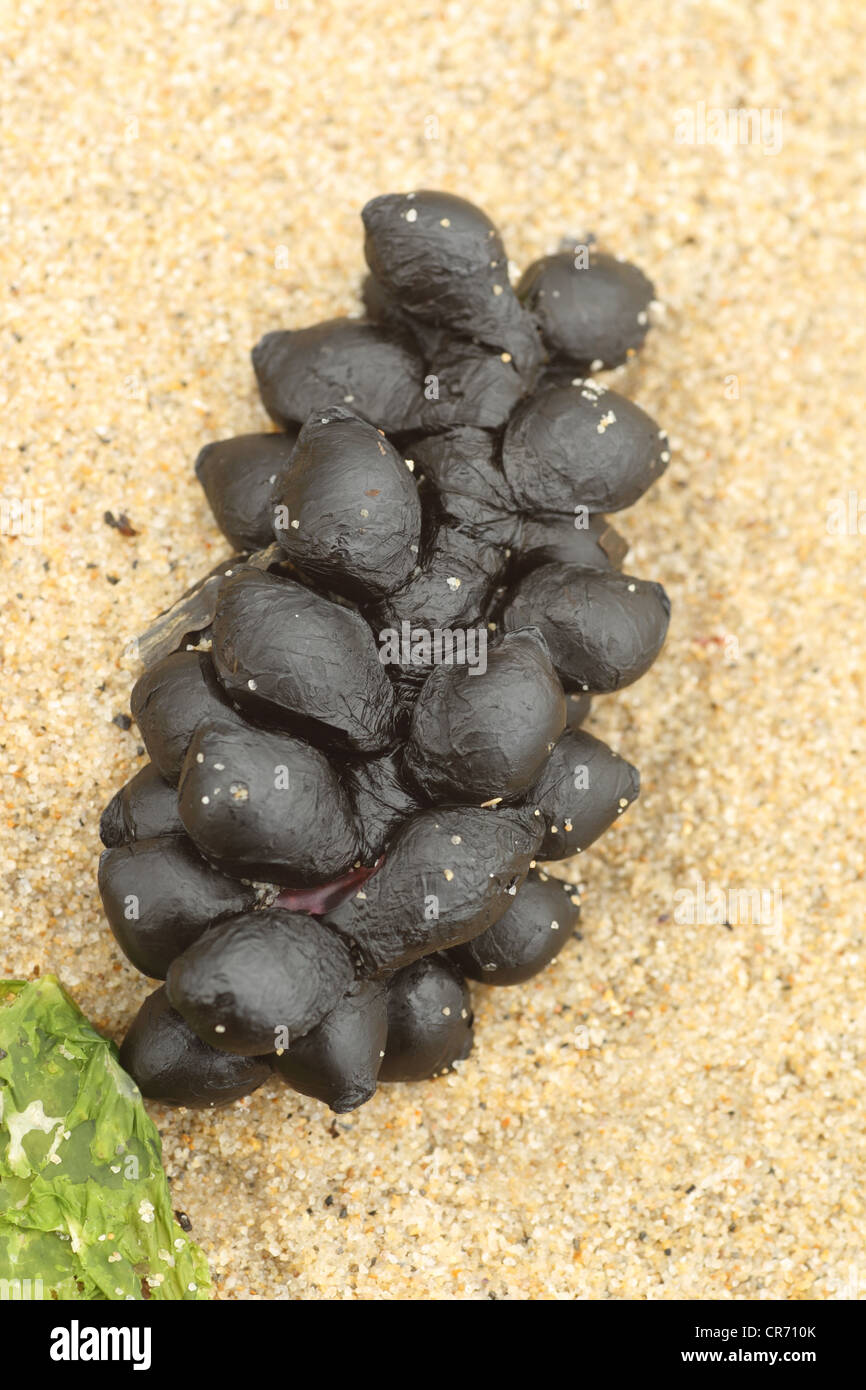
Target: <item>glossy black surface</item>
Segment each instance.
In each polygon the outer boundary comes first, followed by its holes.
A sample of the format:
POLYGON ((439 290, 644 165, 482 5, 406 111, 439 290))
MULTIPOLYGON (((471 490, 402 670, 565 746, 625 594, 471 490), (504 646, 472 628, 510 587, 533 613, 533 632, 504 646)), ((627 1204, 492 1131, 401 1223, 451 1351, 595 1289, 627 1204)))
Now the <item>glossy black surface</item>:
POLYGON ((147 839, 105 850, 99 861, 98 884, 105 913, 116 939, 125 955, 138 970, 153 978, 165 978, 171 961, 216 921, 252 906, 256 898, 255 889, 223 874, 205 862, 185 835, 147 839))
POLYGON ((538 859, 551 861, 569 857, 586 849, 623 813, 639 794, 640 781, 637 769, 598 739, 583 730, 568 730, 559 741, 537 782, 527 795, 527 804, 539 812, 543 823, 544 835, 538 850, 538 859))
POLYGON ((203 720, 215 718, 233 722, 240 722, 231 701, 217 680, 210 654, 205 651, 172 652, 142 673, 133 688, 130 701, 131 711, 151 760, 161 776, 172 785, 176 785, 186 752, 195 730, 203 720))
POLYGON ((179 792, 179 812, 185 828, 203 855, 231 875, 301 889, 326 882, 349 870, 358 857, 359 844, 352 807, 337 772, 321 751, 286 734, 267 732, 220 721, 202 723, 192 740, 182 771, 179 792))
POLYGON ((419 426, 424 369, 422 361, 408 340, 374 324, 355 319, 339 318, 300 329, 267 333, 253 349, 252 360, 263 404, 271 418, 284 429, 307 421, 311 414, 341 403, 388 433, 419 426))
POLYGON ((653 419, 636 404, 615 392, 588 381, 579 386, 551 386, 522 401, 510 419, 502 443, 502 468, 518 507, 529 514, 559 512, 571 515, 585 508, 591 513, 614 512, 633 505, 666 470, 670 452, 668 443, 653 419))
POLYGON ((509 282, 507 254, 498 232, 488 216, 469 201, 449 193, 421 189, 414 193, 381 195, 367 203, 362 212, 365 234, 365 254, 370 271, 405 313, 511 354, 519 371, 530 374, 544 357, 536 324, 517 299, 509 282))
POLYGON ((578 896, 574 885, 564 883, 534 868, 529 873, 514 901, 500 920, 478 937, 449 951, 449 956, 467 977, 489 985, 508 986, 519 984, 531 978, 549 965, 557 956, 576 928, 580 912, 578 896))
POLYGON ((326 921, 357 949, 366 975, 379 978, 424 955, 459 943, 488 928, 506 909, 528 869, 542 834, 541 820, 525 810, 442 807, 416 813, 405 822, 389 844, 385 862, 360 890, 327 915, 326 921))
POLYGON ((199 452, 194 468, 220 529, 239 551, 255 551, 270 544, 272 537, 271 495, 276 478, 287 466, 297 438, 298 429, 290 426, 285 433, 249 434, 210 443, 199 452))
POLYGON ((274 490, 274 536, 286 554, 310 580, 353 598, 375 598, 392 592, 404 584, 418 561, 421 536, 421 506, 415 481, 403 458, 379 430, 342 407, 333 405, 310 417, 301 432, 290 466, 279 478, 274 490))
POLYGON ((154 766, 148 762, 116 793, 103 812, 100 822, 100 837, 104 845, 110 848, 133 841, 183 833, 183 826, 179 816, 176 789, 164 780, 154 766))
POLYGON ((145 1097, 166 1104, 191 1108, 212 1108, 228 1104, 256 1090, 270 1076, 270 1067, 264 1058, 248 1057, 217 1050, 201 1040, 178 1012, 171 1007, 164 987, 160 987, 144 1001, 129 1028, 119 1051, 119 1062, 132 1077, 145 1097))
POLYGON ((649 306, 654 297, 654 286, 637 266, 592 249, 576 248, 542 257, 527 268, 516 287, 516 294, 538 323, 545 345, 552 356, 559 355, 571 361, 573 368, 590 366, 610 368, 620 365, 642 346, 649 328, 649 306))
POLYGON ((535 627, 511 633, 486 649, 486 670, 465 665, 436 666, 415 702, 403 763, 407 775, 430 801, 456 801, 479 805, 494 798, 514 801, 532 784, 565 726, 565 697, 544 641, 535 627))
POLYGON ((385 1050, 388 1031, 388 1012, 385 985, 372 981, 362 981, 353 985, 331 1012, 313 1029, 273 1058, 272 1067, 292 1089, 321 1101, 336 1113, 344 1113, 357 1108, 371 1098, 377 1088, 377 1081, 385 1050))
POLYGON ((670 601, 661 585, 612 571, 550 564, 531 572, 512 590, 502 617, 506 633, 532 624, 538 627, 546 640, 554 666, 566 689, 594 693, 611 692, 633 683, 648 670, 664 644, 670 617, 670 601))
POLYGON ((211 928, 171 964, 166 984, 169 1001, 201 1039, 217 1049, 253 1056, 271 1054, 277 1046, 287 1046, 318 1025, 342 998, 355 976, 349 951, 339 937, 313 917, 273 907, 235 916, 211 928))
POLYGON ((357 613, 292 580, 246 569, 224 582, 213 625, 212 659, 221 685, 231 698, 255 716, 301 731, 327 744, 329 740, 362 753, 382 752, 394 739, 395 698, 370 627, 357 613))
POLYGON ((384 1082, 406 1082, 426 1080, 452 1070, 455 1062, 465 1060, 472 1049, 474 1020, 469 991, 456 964, 443 955, 433 954, 415 962, 395 974, 388 987, 388 1041, 379 1079, 384 1082))

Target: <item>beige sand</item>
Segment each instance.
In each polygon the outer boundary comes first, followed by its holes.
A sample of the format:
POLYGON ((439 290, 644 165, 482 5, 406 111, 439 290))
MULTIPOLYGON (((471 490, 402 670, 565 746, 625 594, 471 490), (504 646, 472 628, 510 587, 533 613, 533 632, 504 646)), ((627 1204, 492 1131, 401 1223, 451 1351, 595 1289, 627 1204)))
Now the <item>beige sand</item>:
POLYGON ((457 1076, 424 1086, 388 1089, 343 1121, 274 1085, 225 1114, 156 1113, 178 1208, 187 1210, 225 1298, 817 1298, 866 1296, 863 1219, 864 535, 827 532, 832 499, 866 495, 861 427, 864 359, 863 8, 855 3, 529 3, 399 7, 373 0, 352 4, 5 4, 2 403, 3 497, 43 504, 43 539, 3 538, 2 972, 56 971, 97 1024, 118 1039, 148 987, 115 951, 95 893, 98 810, 140 763, 137 734, 111 723, 126 707, 134 667, 123 644, 225 551, 191 470, 206 440, 264 426, 247 354, 261 332, 356 309, 362 262, 359 208, 375 192, 438 185, 475 197, 500 223, 518 266, 554 245, 562 232, 596 232, 605 248, 641 262, 667 308, 627 386, 672 434, 675 457, 666 477, 621 525, 632 541, 631 569, 666 583, 675 604, 671 636, 661 662, 637 688, 598 704, 590 725, 642 768, 643 798, 578 868, 586 885, 584 934, 540 980, 510 992, 477 991, 478 1047, 457 1076), (692 925, 677 922, 678 897, 699 878, 712 887, 781 893, 781 920, 692 925), (698 106, 767 108, 764 144, 677 144, 681 107, 701 121, 698 106), (126 514, 139 534, 126 538, 102 521, 105 510, 126 514), (774 109, 782 109, 782 148, 772 153, 774 109))

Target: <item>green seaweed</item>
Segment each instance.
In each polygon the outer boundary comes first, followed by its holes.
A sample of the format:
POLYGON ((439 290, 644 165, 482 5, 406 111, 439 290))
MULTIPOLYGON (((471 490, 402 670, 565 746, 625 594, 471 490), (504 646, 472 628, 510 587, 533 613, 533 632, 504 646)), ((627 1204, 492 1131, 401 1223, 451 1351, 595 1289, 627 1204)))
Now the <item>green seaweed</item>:
POLYGON ((208 1299, 212 1285, 204 1254, 176 1224, 161 1158, 161 1141, 135 1084, 119 1065, 116 1047, 94 1030, 52 974, 32 982, 0 980, 0 1299, 121 1300, 208 1299))

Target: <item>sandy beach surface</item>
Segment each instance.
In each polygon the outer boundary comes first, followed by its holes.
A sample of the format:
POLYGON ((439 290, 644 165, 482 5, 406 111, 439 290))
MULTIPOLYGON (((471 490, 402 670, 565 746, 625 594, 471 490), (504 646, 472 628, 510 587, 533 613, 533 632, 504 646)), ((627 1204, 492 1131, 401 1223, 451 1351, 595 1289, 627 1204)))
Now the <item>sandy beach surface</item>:
POLYGON ((247 354, 261 333, 357 310, 363 264, 360 207, 377 192, 439 186, 474 198, 497 220, 518 268, 571 234, 638 262, 654 279, 663 308, 641 359, 608 379, 644 405, 670 433, 674 459, 659 485, 616 523, 631 541, 630 570, 665 583, 675 610, 661 660, 637 687, 597 701, 588 727, 641 767, 641 800, 572 871, 586 887, 582 934, 539 979, 509 991, 475 989, 477 1048, 455 1075, 426 1085, 386 1087, 360 1112, 339 1118, 274 1083, 226 1112, 203 1114, 154 1107, 174 1197, 209 1256, 220 1299, 814 1299, 866 1297, 864 1242, 864 598, 866 494, 861 425, 866 347, 864 10, 858 3, 515 3, 402 7, 381 3, 4 4, 0 264, 4 312, 0 381, 2 617, 0 975, 55 972, 99 1028, 118 1040, 150 987, 121 957, 103 920, 95 884, 99 809, 144 760, 136 728, 122 727, 136 665, 123 650, 156 614, 227 552, 191 468, 205 441, 266 427, 247 354), (714 113, 747 108, 760 118, 727 126, 714 113), (31 522, 25 536, 8 521, 17 500, 31 522))

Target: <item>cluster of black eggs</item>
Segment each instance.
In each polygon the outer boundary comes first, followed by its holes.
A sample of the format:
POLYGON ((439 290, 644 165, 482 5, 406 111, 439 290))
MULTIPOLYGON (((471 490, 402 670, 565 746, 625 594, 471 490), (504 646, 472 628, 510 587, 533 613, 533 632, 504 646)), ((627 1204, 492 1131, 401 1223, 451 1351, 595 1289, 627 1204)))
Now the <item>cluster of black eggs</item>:
POLYGON ((572 248, 536 261, 512 290, 503 243, 489 219, 470 203, 440 191, 378 197, 365 207, 367 316, 266 335, 252 354, 263 402, 281 431, 208 444, 195 467, 218 523, 237 552, 165 613, 141 642, 145 666, 130 703, 150 759, 104 811, 99 881, 106 914, 120 946, 138 970, 166 983, 147 999, 128 1033, 120 1056, 146 1096, 187 1106, 224 1103, 252 1091, 275 1069, 291 1087, 344 1112, 365 1102, 381 1082, 439 1076, 470 1052, 473 1021, 466 978, 497 986, 525 981, 552 961, 577 925, 578 892, 538 866, 585 850, 639 794, 637 770, 580 727, 593 694, 617 690, 644 674, 665 640, 670 605, 661 586, 620 573, 626 546, 604 515, 635 503, 668 463, 666 436, 639 407, 591 379, 590 372, 619 365, 643 343, 653 286, 635 267, 596 253, 583 264, 572 248))

